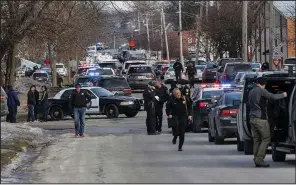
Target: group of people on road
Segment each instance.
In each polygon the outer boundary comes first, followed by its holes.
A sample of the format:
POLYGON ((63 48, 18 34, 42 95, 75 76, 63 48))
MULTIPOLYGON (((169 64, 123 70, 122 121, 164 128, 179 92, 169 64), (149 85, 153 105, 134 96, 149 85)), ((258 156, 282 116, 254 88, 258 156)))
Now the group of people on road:
POLYGON ((147 113, 146 123, 148 135, 159 135, 162 131, 162 125, 163 111, 164 103, 166 103, 166 113, 168 121, 171 125, 172 130, 173 134, 173 138, 172 143, 176 144, 178 136, 179 138, 179 143, 178 150, 182 152, 182 148, 184 141, 185 137, 185 133, 188 122, 192 120, 191 112, 192 112, 191 102, 190 95, 190 90, 187 85, 182 88, 181 89, 177 87, 177 83, 173 82, 169 91, 165 85, 159 80, 155 82, 149 82, 148 87, 144 90, 143 94, 144 102, 144 108, 147 113))
MULTIPOLYGON (((190 86, 190 88, 194 88, 194 85, 195 77, 194 77, 197 72, 195 65, 195 62, 188 62, 186 70, 186 74, 188 75, 188 82, 190 86)), ((174 72, 175 72, 176 82, 180 82, 182 79, 182 75, 181 75, 184 71, 184 70, 183 66, 179 60, 176 60, 176 61, 173 66, 174 72)))

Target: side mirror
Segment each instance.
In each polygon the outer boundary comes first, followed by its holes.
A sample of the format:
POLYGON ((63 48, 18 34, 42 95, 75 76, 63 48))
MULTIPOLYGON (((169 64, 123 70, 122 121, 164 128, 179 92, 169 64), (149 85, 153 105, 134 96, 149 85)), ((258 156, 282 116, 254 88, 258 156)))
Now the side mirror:
POLYGON ((233 105, 235 106, 239 106, 241 104, 241 100, 233 100, 233 105))

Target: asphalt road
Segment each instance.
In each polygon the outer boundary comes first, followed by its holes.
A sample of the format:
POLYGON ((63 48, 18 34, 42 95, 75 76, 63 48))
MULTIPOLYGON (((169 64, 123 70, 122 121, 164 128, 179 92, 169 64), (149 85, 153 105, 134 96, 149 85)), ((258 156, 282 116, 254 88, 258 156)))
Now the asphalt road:
MULTIPOLYGON (((108 119, 104 116, 94 116, 87 119, 85 132, 87 137, 81 138, 73 138, 73 119, 56 122, 40 123, 29 123, 29 125, 41 127, 47 129, 56 129, 55 132, 59 134, 59 140, 46 148, 42 152, 39 156, 33 163, 28 165, 19 172, 17 176, 18 180, 22 183, 295 183, 295 155, 287 155, 287 162, 274 163, 271 159, 271 155, 267 155, 266 161, 271 164, 271 168, 255 168, 252 160, 253 157, 236 151, 235 140, 226 140, 226 144, 222 145, 216 145, 208 142, 206 133, 197 134, 193 133, 186 133, 184 147, 182 152, 177 151, 177 145, 172 144, 172 136, 169 132, 165 117, 164 118, 163 132, 161 135, 151 136, 146 135, 145 116, 145 112, 141 112, 134 118, 126 118, 124 115, 117 119, 108 119)), ((134 96, 141 97, 141 93, 134 96)))

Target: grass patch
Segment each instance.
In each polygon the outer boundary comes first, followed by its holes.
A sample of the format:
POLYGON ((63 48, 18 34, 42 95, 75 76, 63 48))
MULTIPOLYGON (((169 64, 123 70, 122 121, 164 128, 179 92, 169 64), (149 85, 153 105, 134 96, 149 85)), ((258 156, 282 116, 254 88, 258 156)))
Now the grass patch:
POLYGON ((9 151, 5 150, 6 151, 1 150, 1 168, 11 163, 13 159, 17 157, 17 152, 13 151, 9 151))

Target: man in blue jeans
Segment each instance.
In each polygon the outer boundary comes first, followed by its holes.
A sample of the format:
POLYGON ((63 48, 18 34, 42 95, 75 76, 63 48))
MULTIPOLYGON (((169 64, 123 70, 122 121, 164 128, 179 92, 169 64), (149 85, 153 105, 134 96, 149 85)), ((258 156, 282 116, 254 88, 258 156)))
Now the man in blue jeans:
POLYGON ((89 94, 85 91, 81 90, 81 86, 80 84, 76 84, 75 87, 76 88, 71 95, 71 103, 74 113, 75 133, 75 137, 78 137, 79 134, 82 137, 84 137, 84 132, 85 114, 87 104, 91 101, 91 98, 89 94))

